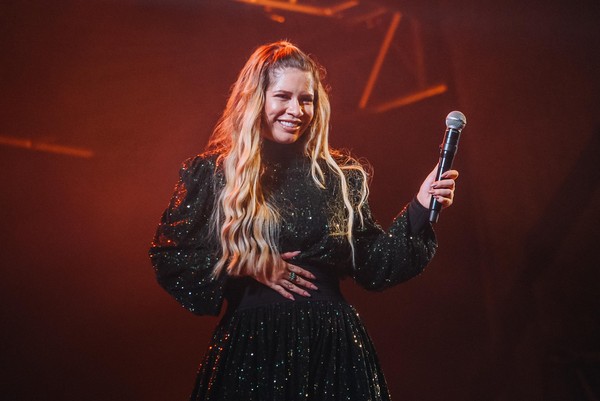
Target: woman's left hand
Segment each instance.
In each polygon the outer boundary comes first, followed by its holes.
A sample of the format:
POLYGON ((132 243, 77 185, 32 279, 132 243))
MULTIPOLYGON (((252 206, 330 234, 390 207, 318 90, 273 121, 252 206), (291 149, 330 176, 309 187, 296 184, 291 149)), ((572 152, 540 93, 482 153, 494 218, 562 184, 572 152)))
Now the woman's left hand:
POLYGON ((442 206, 442 208, 446 208, 452 205, 454 196, 455 186, 455 180, 458 178, 459 174, 457 170, 449 170, 442 174, 440 181, 435 181, 438 166, 436 166, 430 173, 422 184, 417 195, 417 198, 420 204, 429 209, 431 198, 434 197, 442 206))

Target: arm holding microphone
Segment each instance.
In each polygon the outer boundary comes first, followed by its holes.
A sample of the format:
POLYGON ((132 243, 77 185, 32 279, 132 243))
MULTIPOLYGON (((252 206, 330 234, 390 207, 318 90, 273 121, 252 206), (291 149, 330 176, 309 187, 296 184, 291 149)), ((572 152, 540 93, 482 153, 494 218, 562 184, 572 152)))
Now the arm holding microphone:
POLYGON ((422 206, 429 209, 430 204, 434 201, 441 206, 440 209, 450 207, 453 202, 455 186, 455 180, 458 178, 459 174, 457 170, 447 170, 438 177, 438 163, 423 182, 417 195, 417 199, 422 206))
POLYGON ((417 199, 422 206, 429 209, 429 221, 435 224, 438 220, 440 211, 452 205, 454 196, 455 182, 459 175, 458 171, 451 169, 454 157, 458 148, 458 144, 461 132, 466 124, 466 118, 463 113, 457 111, 453 111, 446 117, 446 125, 447 127, 442 144, 440 146, 440 155, 439 162, 426 178, 422 184, 417 195, 417 199))

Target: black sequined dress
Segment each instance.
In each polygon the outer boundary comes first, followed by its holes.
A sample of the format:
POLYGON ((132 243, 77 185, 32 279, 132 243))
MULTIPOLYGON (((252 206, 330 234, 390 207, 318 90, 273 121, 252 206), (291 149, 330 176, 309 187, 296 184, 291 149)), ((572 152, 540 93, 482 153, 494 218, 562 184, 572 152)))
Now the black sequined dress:
MULTIPOLYGON (((184 306, 196 314, 219 315, 223 301, 227 299, 227 310, 215 331, 199 372, 191 400, 287 400, 328 400, 371 401, 389 400, 389 394, 373 345, 354 308, 345 301, 339 289, 339 278, 350 276, 367 289, 380 290, 404 281, 420 273, 436 251, 435 235, 426 221, 426 210, 414 201, 400 213, 386 233, 373 219, 367 204, 363 207, 364 225, 355 220, 355 268, 352 263, 350 247, 344 237, 330 235, 333 214, 342 207, 337 181, 326 170, 326 189, 317 188, 310 174, 310 162, 299 153, 280 153, 276 145, 266 145, 271 149, 263 157, 266 170, 264 184, 281 213, 280 252, 302 251, 290 262, 314 273, 318 290, 309 290, 310 299, 296 294, 294 302, 250 278, 211 278, 210 271, 221 255, 208 227, 216 194, 223 184, 223 177, 216 165, 216 155, 204 154, 184 162, 173 197, 161 220, 150 253, 159 283, 184 306)), ((362 179, 349 171, 352 200, 362 179)))

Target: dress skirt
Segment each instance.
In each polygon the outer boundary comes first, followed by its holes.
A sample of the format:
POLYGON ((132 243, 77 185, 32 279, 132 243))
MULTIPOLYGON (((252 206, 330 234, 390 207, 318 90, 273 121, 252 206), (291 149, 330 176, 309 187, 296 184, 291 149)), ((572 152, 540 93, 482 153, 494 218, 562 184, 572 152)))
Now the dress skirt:
POLYGON ((238 400, 255 401, 283 400, 287 401, 304 400, 319 400, 380 401, 389 400, 389 393, 371 340, 354 308, 342 300, 296 300, 236 309, 231 315, 224 318, 216 329, 204 360, 199 370, 196 384, 191 400, 195 401, 238 400))

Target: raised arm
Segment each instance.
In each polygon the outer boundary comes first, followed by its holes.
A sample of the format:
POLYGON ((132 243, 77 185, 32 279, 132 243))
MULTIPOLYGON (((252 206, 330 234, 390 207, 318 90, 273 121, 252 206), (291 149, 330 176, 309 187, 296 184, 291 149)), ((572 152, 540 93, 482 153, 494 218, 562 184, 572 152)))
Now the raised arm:
MULTIPOLYGON (((453 170, 446 173, 439 182, 434 182, 435 168, 424 181, 415 199, 403 209, 395 219, 387 232, 376 222, 371 213, 368 203, 363 206, 364 226, 357 220, 355 224, 356 228, 354 233, 356 258, 355 267, 352 275, 360 285, 369 290, 382 290, 405 281, 421 273, 434 255, 437 245, 435 234, 428 220, 428 210, 422 203, 428 203, 431 196, 436 196, 445 208, 451 205, 454 193, 454 180, 458 177, 458 173, 453 170)), ((357 182, 350 184, 355 185, 361 184, 359 177, 357 182)))

